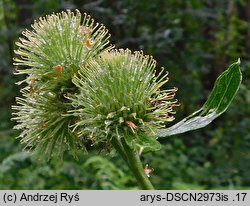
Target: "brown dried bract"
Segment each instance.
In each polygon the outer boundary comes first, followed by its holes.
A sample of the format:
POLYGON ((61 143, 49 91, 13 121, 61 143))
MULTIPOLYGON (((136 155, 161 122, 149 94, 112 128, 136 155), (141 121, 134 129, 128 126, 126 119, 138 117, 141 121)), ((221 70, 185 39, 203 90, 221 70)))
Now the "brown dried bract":
POLYGON ((34 94, 35 92, 34 87, 31 85, 30 84, 29 90, 30 94, 34 94))
POLYGON ((126 121, 127 125, 133 128, 133 129, 137 129, 138 127, 131 121, 126 121))
POLYGON ((29 90, 30 94, 33 94, 35 92, 34 85, 36 80, 35 79, 31 79, 29 82, 29 90))
POLYGON ((135 132, 134 129, 135 131, 138 127, 131 121, 126 121, 127 125, 130 127, 133 132, 135 132))
POLYGON ((59 64, 55 66, 52 68, 56 69, 57 76, 60 76, 62 73, 63 68, 62 65, 59 64))
POLYGON ((85 42, 86 46, 91 47, 92 46, 92 42, 90 38, 87 38, 85 42))
POLYGON ((144 168, 144 171, 147 176, 150 177, 150 175, 154 170, 154 169, 149 167, 147 163, 144 168))
POLYGON ((40 123, 40 127, 43 128, 47 127, 46 126, 46 125, 45 121, 41 121, 40 123))

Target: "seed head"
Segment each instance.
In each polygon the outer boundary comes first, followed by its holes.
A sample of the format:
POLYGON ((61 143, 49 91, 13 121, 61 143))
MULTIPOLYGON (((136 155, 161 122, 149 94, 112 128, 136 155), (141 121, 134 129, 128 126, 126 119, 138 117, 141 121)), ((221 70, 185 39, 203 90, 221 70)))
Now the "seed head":
POLYGON ((75 157, 77 150, 84 148, 84 138, 71 130, 71 125, 75 124, 78 117, 67 116, 69 110, 75 109, 68 98, 74 96, 78 89, 72 82, 73 76, 78 72, 79 68, 91 59, 95 58, 102 52, 110 48, 108 39, 109 35, 107 29, 103 26, 96 23, 88 14, 82 14, 77 9, 75 13, 70 11, 49 15, 40 18, 31 25, 32 31, 26 30, 22 32, 23 36, 16 44, 17 48, 15 52, 17 56, 14 60, 17 70, 16 74, 22 74, 26 75, 26 79, 17 84, 29 83, 21 89, 22 97, 17 97, 17 105, 13 106, 14 111, 15 109, 13 120, 17 121, 16 129, 23 130, 19 137, 22 143, 26 144, 26 148, 30 150, 36 150, 41 154, 50 156, 54 154, 61 157, 65 150, 70 150, 75 157), (92 43, 90 48, 86 48, 85 42, 92 43), (90 38, 94 41, 89 42, 90 38))
POLYGON ((133 53, 129 50, 112 50, 102 53, 99 59, 95 59, 94 61, 90 61, 80 69, 79 74, 74 77, 73 82, 79 89, 79 93, 72 100, 76 108, 70 112, 75 116, 79 116, 83 118, 74 125, 74 130, 78 131, 84 136, 88 136, 95 143, 103 141, 108 141, 115 136, 126 138, 127 134, 131 132, 135 139, 137 134, 143 134, 155 138, 157 130, 165 126, 166 122, 172 121, 174 112, 173 107, 178 105, 177 100, 174 99, 176 88, 165 90, 160 89, 168 80, 167 73, 163 68, 159 75, 155 76, 155 72, 156 62, 152 57, 145 55, 141 52, 137 52, 133 53))

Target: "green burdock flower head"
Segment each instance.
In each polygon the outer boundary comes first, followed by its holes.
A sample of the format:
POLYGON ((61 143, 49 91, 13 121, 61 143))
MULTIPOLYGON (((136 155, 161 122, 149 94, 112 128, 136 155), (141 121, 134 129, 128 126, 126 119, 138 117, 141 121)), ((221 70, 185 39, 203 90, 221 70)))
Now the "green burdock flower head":
POLYGON ((31 31, 27 30, 22 33, 24 37, 19 39, 21 40, 15 44, 19 47, 15 52, 19 57, 14 59, 15 65, 22 66, 26 66, 25 68, 21 67, 18 67, 17 74, 27 74, 29 78, 27 79, 40 86, 37 87, 49 86, 53 89, 62 86, 67 87, 71 82, 72 75, 77 71, 80 65, 84 64, 103 50, 107 49, 109 35, 107 30, 104 26, 94 22, 89 15, 85 14, 82 16, 80 12, 76 9, 76 14, 70 11, 49 15, 43 18, 42 17, 31 26, 34 29, 31 31))
POLYGON ((70 11, 49 15, 36 21, 32 26, 32 31, 27 30, 23 32, 23 36, 16 44, 18 47, 15 52, 18 56, 14 60, 17 67, 17 74, 26 75, 25 79, 16 84, 27 83, 25 88, 21 89, 22 97, 17 97, 17 106, 12 106, 15 111, 13 119, 19 123, 14 127, 23 131, 20 136, 22 143, 26 144, 26 149, 35 150, 49 156, 53 153, 57 153, 60 157, 64 151, 68 149, 75 155, 75 151, 80 148, 84 147, 82 138, 71 131, 70 125, 75 124, 76 118, 64 115, 73 108, 67 97, 72 96, 76 93, 78 89, 72 82, 72 78, 78 70, 80 66, 86 64, 89 60, 94 58, 104 51, 110 48, 108 31, 104 26, 97 23, 87 14, 82 15, 77 9, 75 13, 70 11))
POLYGON ((18 123, 14 128, 23 130, 20 136, 22 143, 26 144, 26 148, 49 156, 56 154, 61 157, 65 150, 70 150, 75 157, 80 148, 85 150, 85 142, 90 140, 93 144, 125 141, 128 146, 140 152, 158 150, 160 146, 156 139, 156 133, 158 129, 165 127, 166 122, 172 121, 175 113, 172 108, 178 104, 174 97, 177 89, 161 90, 162 86, 168 81, 167 72, 163 69, 156 75, 156 63, 152 57, 144 55, 141 51, 133 53, 129 50, 112 50, 108 40, 109 36, 107 29, 102 25, 95 23, 88 14, 81 15, 79 11, 74 12, 68 11, 60 13, 49 15, 36 21, 32 26, 32 31, 27 30, 23 32, 23 37, 16 43, 18 47, 15 53, 19 56, 14 59, 17 66, 17 74, 27 75, 25 79, 17 84, 27 83, 25 87, 21 89, 22 97, 17 97, 17 105, 12 107, 16 111, 13 119, 18 123))
POLYGON ((167 72, 162 68, 161 72, 156 76, 156 62, 151 56, 147 56, 140 52, 131 53, 129 49, 125 50, 113 50, 102 53, 99 59, 91 60, 79 70, 79 74, 73 78, 73 83, 79 88, 79 92, 72 101, 76 109, 70 112, 82 119, 74 125, 74 131, 78 131, 82 135, 89 138, 95 143, 103 141, 110 141, 114 138, 124 138, 128 145, 141 151, 139 152, 159 149, 159 144, 155 140, 158 129, 165 127, 166 123, 174 119, 173 114, 175 114, 173 107, 178 105, 177 100, 173 99, 177 90, 176 88, 165 90, 160 90, 163 85, 168 81, 167 72))

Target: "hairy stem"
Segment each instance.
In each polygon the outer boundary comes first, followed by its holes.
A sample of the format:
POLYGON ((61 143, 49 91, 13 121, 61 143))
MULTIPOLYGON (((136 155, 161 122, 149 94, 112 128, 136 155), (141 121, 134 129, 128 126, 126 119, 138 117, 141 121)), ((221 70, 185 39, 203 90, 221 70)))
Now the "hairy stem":
POLYGON ((152 184, 145 173, 143 167, 138 153, 134 151, 128 146, 124 140, 125 139, 121 139, 121 141, 119 145, 113 145, 121 148, 117 150, 121 155, 125 161, 128 165, 132 173, 134 174, 137 181, 141 188, 145 190, 154 190, 154 188, 152 184), (122 150, 122 155, 121 153, 122 150))
POLYGON ((118 138, 114 137, 111 139, 111 142, 113 146, 116 150, 121 156, 123 159, 128 165, 129 166, 128 158, 127 157, 126 152, 125 152, 121 143, 118 138))

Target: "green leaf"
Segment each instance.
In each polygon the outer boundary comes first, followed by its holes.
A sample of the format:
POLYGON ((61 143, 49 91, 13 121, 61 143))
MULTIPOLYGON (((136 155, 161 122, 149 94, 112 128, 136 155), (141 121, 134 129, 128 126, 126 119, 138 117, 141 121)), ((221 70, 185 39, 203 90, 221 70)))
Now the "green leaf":
POLYGON ((137 134, 131 135, 133 134, 127 134, 125 138, 125 141, 126 143, 131 149, 136 150, 141 154, 143 152, 145 153, 151 151, 156 151, 160 150, 161 146, 161 144, 153 137, 149 137, 145 135, 141 134, 137 134))
POLYGON ((234 98, 241 84, 242 76, 239 65, 240 65, 240 59, 238 61, 230 65, 228 69, 221 74, 217 79, 215 83, 214 87, 208 99, 205 103, 202 108, 192 114, 176 124, 166 129, 159 130, 158 135, 160 137, 164 137, 178 134, 197 129, 204 127, 210 123, 219 116, 226 111, 230 104, 234 98))

